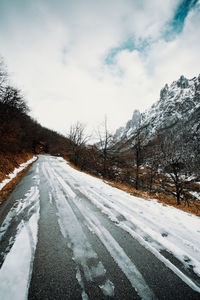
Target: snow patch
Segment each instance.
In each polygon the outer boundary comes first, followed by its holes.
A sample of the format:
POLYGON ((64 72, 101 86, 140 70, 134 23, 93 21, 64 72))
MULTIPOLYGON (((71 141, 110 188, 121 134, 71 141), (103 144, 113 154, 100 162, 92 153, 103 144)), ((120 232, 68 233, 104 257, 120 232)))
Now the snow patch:
POLYGON ((3 180, 0 184, 0 190, 14 178, 16 177, 19 172, 20 172, 29 165, 34 162, 37 158, 35 155, 34 157, 26 162, 21 164, 18 168, 15 168, 13 172, 7 175, 8 177, 7 179, 3 180))
MULTIPOLYGON (((200 277, 200 218, 170 206, 164 206, 155 199, 146 200, 132 196, 125 192, 113 187, 107 185, 101 179, 95 178, 72 168, 61 158, 58 163, 57 159, 52 159, 52 162, 55 166, 57 171, 65 182, 70 186, 70 190, 75 191, 89 200, 119 226, 132 234, 143 245, 162 261, 185 282, 195 290, 200 291, 199 287, 188 277, 185 275, 175 266, 161 254, 163 250, 168 252, 175 256, 183 265, 187 269, 192 267, 197 276, 200 277), (188 257, 189 263, 184 258, 188 257)), ((72 201, 80 208, 81 202, 81 195, 79 199, 72 197, 72 201)), ((91 231, 97 233, 97 226, 90 226, 91 231)), ((85 207, 84 215, 87 218, 89 214, 85 207)), ((62 189, 65 189, 64 184, 62 189)))
POLYGON ((12 299, 19 300, 27 299, 28 289, 31 277, 33 260, 36 246, 37 242, 37 233, 38 227, 37 225, 39 217, 39 208, 36 213, 31 217, 27 223, 21 222, 23 223, 19 226, 23 228, 18 234, 14 244, 9 253, 8 253, 0 271, 0 299, 8 300, 12 299))
POLYGON ((102 290, 104 294, 104 295, 109 296, 114 296, 114 287, 113 283, 109 280, 107 280, 105 284, 99 286, 102 290))
MULTIPOLYGON (((85 291, 84 280, 88 282, 95 282, 95 279, 101 278, 101 280, 107 289, 108 291, 108 284, 106 284, 106 271, 102 263, 99 259, 96 253, 93 249, 84 232, 81 225, 70 204, 70 201, 75 199, 76 195, 72 190, 68 184, 54 170, 47 162, 43 166, 43 172, 52 188, 53 198, 54 198, 58 213, 58 221, 62 235, 65 237, 68 243, 68 247, 72 250, 73 254, 73 259, 76 263, 78 267, 76 277, 82 289, 82 299, 89 299, 85 291), (84 276, 84 279, 81 277, 84 276)), ((107 293, 106 288, 104 290, 102 287, 102 291, 107 293)), ((63 160, 60 157, 59 162, 63 160)))
POLYGON ((37 242, 37 238, 39 214, 39 190, 38 186, 40 181, 39 174, 36 167, 36 174, 33 178, 34 187, 33 185, 22 199, 16 200, 13 206, 7 215, 2 224, 0 232, 0 242, 4 239, 4 234, 11 234, 11 237, 3 255, 4 257, 4 261, 0 270, 0 299, 8 300, 13 299, 20 300, 27 299, 28 289, 31 277, 33 261, 37 242), (11 230, 16 227, 16 230, 11 230))
POLYGON ((117 242, 112 236, 94 216, 88 216, 90 215, 84 217, 87 219, 89 229, 92 228, 93 230, 99 238, 110 253, 110 254, 116 262, 120 268, 126 276, 138 294, 142 299, 156 299, 155 295, 154 294, 145 281, 142 275, 137 268, 117 242))
POLYGON ((191 194, 199 200, 200 200, 200 193, 194 191, 190 191, 190 195, 191 194))

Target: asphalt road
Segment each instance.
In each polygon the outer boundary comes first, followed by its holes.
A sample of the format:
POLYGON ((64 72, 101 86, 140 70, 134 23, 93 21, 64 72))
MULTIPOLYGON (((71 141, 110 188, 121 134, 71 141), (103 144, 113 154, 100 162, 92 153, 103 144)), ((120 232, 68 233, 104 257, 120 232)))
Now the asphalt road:
MULTIPOLYGON (((26 297, 30 299, 60 299, 157 299, 200 299, 200 294, 194 290, 184 282, 171 270, 136 240, 127 232, 118 226, 116 222, 112 220, 97 206, 91 201, 81 185, 80 180, 70 176, 70 172, 64 173, 59 160, 49 156, 40 156, 26 174, 13 192, 0 208, 0 223, 2 236, 0 240, 0 266, 2 266, 12 248, 19 233, 19 227, 22 222, 27 223, 39 208, 37 241, 36 247, 32 251, 26 297), (20 199, 25 199, 29 198, 30 202, 24 202, 23 207, 19 208, 20 199), (30 197, 27 193, 31 188, 33 192, 30 197), (14 212, 8 217, 9 211, 14 212)), ((119 220, 124 218, 119 215, 119 220)), ((95 185, 93 188, 95 193, 95 185)), ((183 269, 183 266, 178 266, 183 269)))

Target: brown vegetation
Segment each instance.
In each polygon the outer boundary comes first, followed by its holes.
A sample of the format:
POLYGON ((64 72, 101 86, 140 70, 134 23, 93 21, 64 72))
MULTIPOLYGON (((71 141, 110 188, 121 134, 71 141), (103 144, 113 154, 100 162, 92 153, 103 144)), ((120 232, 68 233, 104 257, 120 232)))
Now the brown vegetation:
POLYGON ((12 173, 15 168, 19 167, 19 165, 32 158, 33 154, 32 153, 28 153, 24 151, 21 152, 21 153, 13 155, 14 154, 7 152, 9 153, 4 154, 0 153, 0 182, 2 182, 5 178, 6 180, 7 174, 8 174, 12 173))
POLYGON ((117 182, 104 181, 108 184, 114 187, 122 190, 136 197, 142 198, 147 200, 152 199, 156 199, 156 200, 164 205, 169 205, 189 213, 196 214, 194 215, 200 216, 200 203, 196 203, 194 200, 189 207, 184 205, 185 206, 181 206, 176 203, 176 198, 170 195, 160 194, 162 193, 153 194, 139 190, 138 190, 134 188, 129 185, 125 185, 117 182))
MULTIPOLYGON (((194 214, 195 215, 200 217, 200 202, 198 202, 193 199, 190 206, 183 205, 181 206, 176 203, 176 197, 162 193, 158 193, 154 194, 140 190, 137 189, 128 184, 123 183, 116 181, 112 181, 107 179, 103 179, 103 176, 94 175, 87 171, 82 171, 79 167, 75 166, 72 162, 69 162, 69 165, 75 169, 79 171, 81 171, 87 174, 96 178, 102 179, 105 183, 113 187, 117 188, 126 192, 133 196, 141 198, 146 200, 155 199, 164 205, 169 205, 181 210, 185 211, 185 212, 194 214)), ((64 157, 66 158, 64 159, 68 161, 68 157, 64 157)), ((200 188, 199 184, 197 187, 200 188)), ((190 194, 191 198, 192 200, 192 194, 191 196, 190 194)))
MULTIPOLYGON (((19 182, 29 169, 32 165, 34 163, 32 163, 29 165, 20 172, 18 173, 16 177, 12 179, 9 183, 5 185, 1 191, 0 196, 0 204, 6 199, 7 199, 9 195, 15 188, 19 182)), ((23 163, 22 158, 20 155, 18 162, 19 164, 23 163)), ((28 158, 26 154, 25 157, 29 159, 33 156, 30 154, 29 153, 28 158)), ((13 157, 9 160, 8 166, 10 163, 11 160, 12 162, 13 157)), ((16 157, 15 158, 16 160, 16 157)))

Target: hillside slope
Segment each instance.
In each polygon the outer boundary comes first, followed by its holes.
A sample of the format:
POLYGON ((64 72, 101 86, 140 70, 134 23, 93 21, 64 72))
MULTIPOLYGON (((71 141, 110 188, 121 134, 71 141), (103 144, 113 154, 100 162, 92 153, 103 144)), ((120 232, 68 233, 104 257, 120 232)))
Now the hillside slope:
POLYGON ((33 154, 48 153, 52 154, 63 153, 67 151, 69 144, 69 140, 65 137, 40 125, 37 121, 33 120, 29 114, 29 108, 25 100, 21 91, 10 84, 6 70, 6 68, 0 58, 0 183, 4 180, 8 174, 12 173, 14 169, 19 167, 23 163, 33 157, 33 154))

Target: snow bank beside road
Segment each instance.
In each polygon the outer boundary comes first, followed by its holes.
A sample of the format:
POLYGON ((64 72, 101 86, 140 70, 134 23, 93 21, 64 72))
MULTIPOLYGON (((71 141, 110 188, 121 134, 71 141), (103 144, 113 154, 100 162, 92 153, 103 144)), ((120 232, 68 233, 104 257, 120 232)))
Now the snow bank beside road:
POLYGON ((56 158, 59 162, 60 174, 62 174, 64 181, 68 183, 73 192, 83 195, 89 200, 119 226, 130 233, 142 244, 161 260, 184 281, 195 289, 200 291, 199 285, 200 279, 200 218, 170 206, 165 206, 153 199, 146 200, 132 196, 123 191, 105 184, 101 179, 95 178, 72 168, 61 158, 56 158), (170 263, 162 254, 166 251, 178 259, 184 266, 187 271, 188 278, 170 263), (194 272, 198 278, 198 282, 196 288, 189 279, 190 269, 194 272))
POLYGON ((16 201, 12 208, 8 213, 1 226, 0 231, 0 242, 2 246, 1 259, 2 265, 0 269, 0 299, 7 300, 13 299, 18 300, 23 300, 27 299, 29 285, 31 278, 33 261, 38 237, 37 238, 38 228, 39 212, 40 208, 39 199, 40 195, 39 192, 39 185, 40 181, 38 168, 37 166, 35 175, 33 178, 33 185, 24 196, 23 198, 16 201), (7 235, 11 237, 8 240, 4 237, 7 235))
POLYGON ((34 255, 35 250, 37 242, 37 224, 39 216, 39 210, 30 219, 27 223, 24 223, 19 226, 23 226, 22 230, 18 234, 15 242, 11 250, 8 254, 0 272, 0 299, 8 300, 12 299, 19 300, 23 300, 27 299, 27 295, 28 291, 29 283, 32 271, 32 266, 34 255))
POLYGON ((37 158, 35 155, 34 157, 26 162, 21 164, 18 168, 15 168, 13 172, 7 175, 9 177, 7 178, 0 183, 0 191, 2 190, 5 185, 9 183, 12 179, 16 177, 19 172, 20 172, 29 165, 37 159, 37 158))

